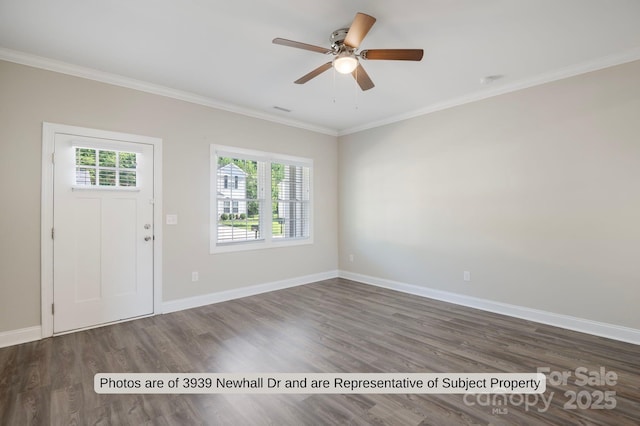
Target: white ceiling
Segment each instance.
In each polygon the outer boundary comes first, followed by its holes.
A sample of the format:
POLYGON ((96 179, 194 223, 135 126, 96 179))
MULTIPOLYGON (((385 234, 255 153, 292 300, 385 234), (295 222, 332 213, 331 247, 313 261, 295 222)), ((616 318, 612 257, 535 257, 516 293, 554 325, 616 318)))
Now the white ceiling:
POLYGON ((42 58, 52 59, 59 69, 83 70, 87 68, 103 72, 98 79, 109 80, 108 75, 115 75, 113 81, 151 83, 145 88, 172 89, 176 93, 228 109, 333 134, 342 134, 503 92, 640 58, 640 0, 322 0, 233 0, 0 0, 0 59, 47 64, 42 58), (279 37, 327 47, 330 32, 349 25, 357 11, 377 17, 377 22, 359 48, 424 48, 423 62, 362 61, 376 87, 366 92, 359 91, 352 76, 336 74, 331 70, 302 86, 292 82, 329 59, 321 54, 272 44, 272 38, 279 37), (480 85, 480 78, 490 75, 505 76, 490 85, 480 85), (290 109, 290 113, 278 111, 274 106, 290 109))

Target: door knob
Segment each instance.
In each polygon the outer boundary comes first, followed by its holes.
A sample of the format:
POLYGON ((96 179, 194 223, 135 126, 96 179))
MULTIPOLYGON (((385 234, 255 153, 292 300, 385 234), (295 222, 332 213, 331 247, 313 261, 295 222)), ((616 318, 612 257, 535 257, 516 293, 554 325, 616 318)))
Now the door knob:
POLYGON ((150 236, 145 236, 144 239, 145 241, 149 241, 153 238, 150 236))
POLYGON ((149 224, 145 224, 144 227, 144 229, 150 229, 151 227, 151 225, 149 224))

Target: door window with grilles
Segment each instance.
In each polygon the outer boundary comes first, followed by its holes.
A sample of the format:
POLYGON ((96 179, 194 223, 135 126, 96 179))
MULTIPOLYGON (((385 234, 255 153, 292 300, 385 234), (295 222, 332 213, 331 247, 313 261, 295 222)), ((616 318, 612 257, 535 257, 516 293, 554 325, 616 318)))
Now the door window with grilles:
POLYGON ((76 160, 75 179, 75 185, 83 187, 102 187, 125 188, 133 188, 137 187, 137 153, 77 147, 75 149, 76 160))

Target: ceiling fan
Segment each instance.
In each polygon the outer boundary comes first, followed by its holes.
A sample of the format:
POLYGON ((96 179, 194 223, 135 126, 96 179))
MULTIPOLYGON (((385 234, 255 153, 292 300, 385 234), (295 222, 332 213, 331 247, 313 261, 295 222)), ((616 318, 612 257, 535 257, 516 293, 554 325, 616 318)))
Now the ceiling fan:
POLYGON ((360 63, 358 58, 366 60, 393 60, 420 61, 423 56, 423 49, 370 49, 357 52, 359 46, 376 21, 376 18, 363 13, 357 13, 350 27, 336 30, 330 35, 331 49, 281 38, 272 39, 274 44, 298 48, 334 56, 333 60, 322 65, 295 81, 296 84, 303 84, 314 78, 333 67, 339 72, 343 74, 351 73, 363 91, 373 88, 374 84, 360 63))

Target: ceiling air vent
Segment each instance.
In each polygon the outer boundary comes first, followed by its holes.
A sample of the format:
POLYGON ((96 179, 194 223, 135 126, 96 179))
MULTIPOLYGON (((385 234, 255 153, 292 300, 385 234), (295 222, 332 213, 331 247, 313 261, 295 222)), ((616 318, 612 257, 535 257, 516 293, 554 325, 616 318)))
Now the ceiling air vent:
POLYGON ((289 113, 292 111, 289 109, 278 106, 273 106, 274 109, 285 112, 289 113))

